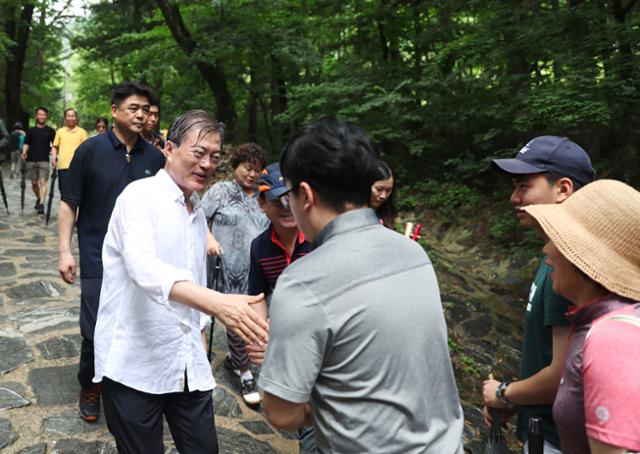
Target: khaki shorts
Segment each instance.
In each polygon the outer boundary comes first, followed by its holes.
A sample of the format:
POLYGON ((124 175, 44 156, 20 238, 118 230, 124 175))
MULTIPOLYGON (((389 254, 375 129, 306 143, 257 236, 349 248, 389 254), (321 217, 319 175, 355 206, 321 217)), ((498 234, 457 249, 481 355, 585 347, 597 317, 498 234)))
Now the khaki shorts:
POLYGON ((41 180, 39 179, 47 180, 49 172, 49 161, 39 161, 35 162, 27 161, 26 164, 26 173, 25 178, 29 180, 41 180))

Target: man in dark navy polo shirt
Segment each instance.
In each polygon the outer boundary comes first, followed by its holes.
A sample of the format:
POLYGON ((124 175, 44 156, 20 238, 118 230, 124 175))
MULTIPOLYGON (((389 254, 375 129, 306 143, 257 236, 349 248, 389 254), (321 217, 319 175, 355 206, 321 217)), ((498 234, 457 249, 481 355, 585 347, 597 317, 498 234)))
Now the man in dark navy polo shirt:
MULTIPOLYGON (((252 241, 251 245, 248 295, 256 295, 264 293, 269 305, 278 278, 287 266, 293 261, 311 252, 311 246, 297 226, 289 209, 284 207, 280 198, 287 190, 280 172, 279 162, 266 167, 263 171, 258 182, 258 188, 260 193, 258 201, 262 209, 271 222, 270 226, 262 233, 252 241)), ((298 429, 298 434, 301 454, 316 453, 313 428, 303 428, 298 429)), ((266 345, 247 345, 247 352, 254 363, 261 364, 264 357, 266 345)))
POLYGON ((140 84, 125 82, 112 88, 111 107, 114 126, 109 132, 92 137, 78 147, 70 164, 59 210, 59 271, 63 280, 71 285, 75 281, 76 263, 71 251, 71 238, 77 214, 77 224, 81 271, 81 300, 80 323, 82 342, 78 377, 81 387, 79 403, 81 417, 88 422, 96 422, 100 411, 99 386, 92 383, 94 375, 94 362, 93 339, 103 273, 102 264, 102 248, 109 221, 117 198, 124 188, 132 181, 154 175, 164 166, 165 159, 162 153, 139 136, 148 116, 150 101, 154 96, 149 88, 140 84))

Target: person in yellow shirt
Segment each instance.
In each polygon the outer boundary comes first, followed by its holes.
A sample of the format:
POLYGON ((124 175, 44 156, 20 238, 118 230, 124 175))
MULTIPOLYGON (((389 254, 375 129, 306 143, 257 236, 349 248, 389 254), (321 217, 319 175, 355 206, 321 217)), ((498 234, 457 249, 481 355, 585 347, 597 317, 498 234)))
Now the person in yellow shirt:
POLYGON ((62 189, 66 182, 66 174, 76 149, 80 144, 86 140, 88 136, 86 130, 78 126, 78 116, 76 110, 72 108, 69 108, 64 111, 64 120, 65 126, 57 130, 51 151, 52 157, 52 165, 57 166, 59 190, 62 194, 62 189))

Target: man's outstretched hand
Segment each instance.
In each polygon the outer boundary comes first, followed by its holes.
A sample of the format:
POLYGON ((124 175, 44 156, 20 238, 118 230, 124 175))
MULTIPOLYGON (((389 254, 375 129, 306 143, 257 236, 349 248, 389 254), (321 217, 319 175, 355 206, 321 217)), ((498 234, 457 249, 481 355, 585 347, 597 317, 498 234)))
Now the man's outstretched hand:
POLYGON ((268 340, 268 324, 251 306, 255 304, 264 303, 264 294, 255 296, 241 295, 225 295, 221 298, 219 310, 213 315, 217 318, 229 329, 241 337, 246 344, 265 344, 268 340))
POLYGON ((245 343, 266 343, 268 339, 268 324, 255 308, 256 305, 266 307, 266 302, 263 294, 252 296, 237 294, 223 294, 214 290, 201 286, 187 280, 174 282, 169 295, 170 299, 187 305, 215 317, 230 330, 240 336, 245 343))

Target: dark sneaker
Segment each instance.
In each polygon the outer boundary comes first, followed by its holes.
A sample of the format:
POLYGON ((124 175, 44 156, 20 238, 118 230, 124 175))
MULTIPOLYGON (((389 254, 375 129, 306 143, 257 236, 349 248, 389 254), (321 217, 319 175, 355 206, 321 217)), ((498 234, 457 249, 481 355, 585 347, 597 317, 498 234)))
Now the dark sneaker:
POLYGON ((79 407, 80 417, 87 422, 95 422, 98 420, 100 412, 100 385, 96 384, 89 388, 82 388, 80 392, 79 403, 79 407))
POLYGON ((39 200, 36 200, 34 207, 35 210, 37 210, 40 204, 39 200))
POLYGON ((44 214, 44 204, 38 204, 37 209, 37 213, 40 214, 44 214))
POLYGON ((261 401, 261 397, 255 381, 252 377, 251 379, 241 380, 242 396, 246 404, 252 406, 258 405, 261 401))

